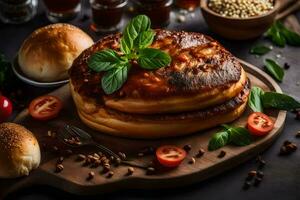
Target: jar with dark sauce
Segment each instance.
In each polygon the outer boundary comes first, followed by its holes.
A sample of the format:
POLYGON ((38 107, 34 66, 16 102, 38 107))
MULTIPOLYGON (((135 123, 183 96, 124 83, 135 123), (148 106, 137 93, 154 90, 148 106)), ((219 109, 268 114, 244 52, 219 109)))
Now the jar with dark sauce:
POLYGON ((67 21, 72 19, 75 18, 80 11, 81 9, 81 1, 79 0, 44 0, 44 3, 47 9, 47 17, 50 21, 54 23, 58 22, 67 21))
POLYGON ((28 21, 34 17, 36 13, 38 4, 38 0, 0 0, 0 20, 4 22, 5 23, 18 24, 23 23, 28 21))
POLYGON ((128 0, 90 0, 90 2, 92 10, 93 22, 91 26, 92 30, 98 32, 112 32, 116 31, 120 29, 122 25, 122 17, 124 13, 124 9, 127 4, 128 0))
POLYGON ((146 15, 151 19, 152 27, 154 28, 158 28, 167 26, 170 22, 170 18, 171 8, 173 1, 174 0, 133 0, 133 3, 136 10, 138 14, 142 14, 146 15))
POLYGON ((184 9, 189 11, 193 11, 198 7, 200 6, 200 0, 176 0, 176 6, 179 8, 184 9))

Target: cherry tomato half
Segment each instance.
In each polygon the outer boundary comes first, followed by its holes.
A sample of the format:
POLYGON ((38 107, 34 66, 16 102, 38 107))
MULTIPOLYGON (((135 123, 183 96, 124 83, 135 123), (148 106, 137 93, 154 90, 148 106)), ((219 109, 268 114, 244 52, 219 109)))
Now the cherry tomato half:
POLYGON ((164 166, 169 167, 175 167, 179 165, 183 161, 186 156, 186 152, 182 149, 178 147, 174 146, 160 146, 156 151, 156 155, 158 162, 164 166))
POLYGON ((272 120, 266 115, 260 112, 253 112, 248 118, 247 126, 249 131, 254 135, 257 136, 263 136, 270 132, 274 127, 274 124, 272 120))
POLYGON ((6 121, 12 113, 13 109, 13 106, 10 100, 7 98, 3 96, 0 96, 0 123, 6 121))
POLYGON ((38 120, 49 120, 55 118, 59 113, 62 108, 62 103, 60 99, 54 96, 46 95, 47 96, 42 96, 35 99, 30 103, 29 108, 29 112, 32 117, 38 120))

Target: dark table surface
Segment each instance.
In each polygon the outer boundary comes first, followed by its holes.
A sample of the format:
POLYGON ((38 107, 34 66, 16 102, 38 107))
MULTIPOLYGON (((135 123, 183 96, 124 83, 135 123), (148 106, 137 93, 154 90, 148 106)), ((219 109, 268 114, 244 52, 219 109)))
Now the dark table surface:
MULTIPOLYGON (((10 199, 23 200, 35 199, 40 200, 65 199, 161 199, 208 199, 212 200, 217 199, 247 199, 251 200, 255 199, 290 200, 300 200, 300 150, 289 156, 285 157, 278 156, 279 149, 284 140, 290 140, 295 142, 300 146, 300 139, 295 139, 295 133, 300 130, 300 121, 294 119, 296 115, 288 113, 285 127, 282 134, 272 146, 263 153, 263 157, 268 162, 264 170, 265 177, 261 185, 257 188, 253 187, 246 191, 242 190, 242 185, 246 175, 250 170, 255 169, 256 165, 254 159, 247 162, 214 178, 188 186, 165 190, 146 191, 136 190, 125 190, 109 194, 93 196, 76 196, 65 193, 53 188, 38 186, 22 190, 10 196, 10 199)), ((210 35, 218 40, 236 56, 262 68, 264 58, 272 58, 277 59, 280 64, 287 62, 291 67, 287 71, 283 82, 279 84, 285 93, 300 99, 300 86, 296 83, 300 81, 300 48, 292 47, 288 46, 284 48, 280 48, 274 47, 273 51, 262 57, 257 57, 249 54, 249 49, 253 44, 260 43, 271 45, 270 42, 262 38, 246 41, 231 41, 223 39, 213 34, 208 28, 198 9, 193 16, 190 15, 185 23, 177 23, 173 16, 172 22, 168 28, 170 29, 192 31, 204 33, 210 35)), ((45 16, 43 4, 40 4, 37 16, 31 21, 25 24, 19 25, 8 25, 0 24, 0 49, 11 61, 16 54, 23 40, 34 30, 50 23, 45 16)), ((84 14, 91 15, 88 5, 85 5, 81 15, 69 23, 77 25, 88 33, 96 40, 102 37, 92 32, 88 27, 92 19, 82 20, 84 14)), ((298 20, 300 17, 300 12, 296 13, 298 20)), ((40 93, 47 92, 41 89, 40 93)))

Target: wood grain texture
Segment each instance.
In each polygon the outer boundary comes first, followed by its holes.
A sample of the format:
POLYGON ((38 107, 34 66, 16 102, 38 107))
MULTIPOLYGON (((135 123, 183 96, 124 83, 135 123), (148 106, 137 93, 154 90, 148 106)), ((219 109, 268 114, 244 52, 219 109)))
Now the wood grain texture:
MULTIPOLYGON (((194 165, 188 164, 189 157, 195 156, 200 147, 207 150, 208 141, 219 128, 215 128, 186 136, 167 139, 155 140, 138 140, 114 137, 93 131, 80 122, 69 91, 69 86, 66 85, 52 93, 60 97, 64 103, 64 109, 58 118, 52 121, 42 123, 34 120, 28 116, 28 112, 26 109, 16 117, 16 122, 23 124, 35 134, 41 144, 47 143, 48 147, 42 151, 42 162, 41 166, 27 177, 13 180, 0 180, 0 194, 4 195, 17 189, 30 186, 34 184, 39 184, 48 185, 59 188, 68 192, 78 194, 93 194, 107 192, 127 188, 137 188, 150 189, 182 186, 203 180, 221 173, 236 166, 266 149, 276 138, 280 133, 283 127, 287 112, 283 111, 268 110, 267 113, 275 120, 275 127, 270 134, 263 138, 258 139, 250 145, 243 147, 227 146, 221 149, 226 151, 226 156, 220 159, 217 156, 220 150, 210 152, 206 151, 202 157, 197 159, 194 165), (126 176, 127 170, 127 166, 121 166, 113 169, 115 175, 111 178, 107 178, 106 175, 101 173, 101 168, 96 168, 82 167, 82 163, 75 161, 77 152, 83 153, 96 152, 98 150, 91 148, 87 148, 73 149, 74 154, 66 159, 63 164, 65 169, 60 173, 54 173, 55 164, 59 155, 64 153, 67 148, 61 145, 54 139, 49 140, 46 135, 48 130, 56 131, 62 123, 72 124, 84 129, 93 135, 96 141, 107 146, 116 152, 121 151, 126 153, 130 159, 140 162, 147 163, 153 160, 154 156, 147 156, 140 158, 136 155, 139 150, 147 146, 151 146, 155 147, 166 144, 174 144, 182 147, 186 144, 190 144, 192 148, 183 164, 174 169, 159 169, 157 173, 153 175, 146 175, 145 171, 137 168, 132 176, 126 176), (61 153, 56 154, 46 149, 54 145, 56 145, 61 149, 61 153), (94 179, 87 181, 87 176, 90 171, 94 171, 96 175, 94 179)), ((253 85, 262 87, 266 91, 274 91, 281 92, 281 90, 275 81, 259 69, 247 63, 241 61, 253 85)), ((237 120, 233 124, 237 126, 244 126, 250 110, 248 108, 245 113, 237 120)))

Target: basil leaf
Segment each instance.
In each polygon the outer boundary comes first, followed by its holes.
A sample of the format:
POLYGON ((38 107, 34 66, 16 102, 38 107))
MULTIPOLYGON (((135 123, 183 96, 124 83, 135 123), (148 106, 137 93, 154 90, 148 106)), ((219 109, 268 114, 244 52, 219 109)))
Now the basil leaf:
POLYGON ((252 138, 250 134, 246 128, 240 127, 230 127, 232 128, 228 129, 230 140, 229 142, 235 145, 240 146, 245 146, 251 144, 252 140, 252 138))
POLYGON ((149 18, 145 15, 138 15, 138 16, 132 19, 125 28, 123 32, 123 36, 121 40, 121 51, 126 54, 129 54, 131 49, 134 47, 135 41, 142 32, 147 31, 149 30, 151 26, 151 22, 149 18))
POLYGON ((259 55, 263 55, 269 52, 270 51, 272 50, 268 47, 263 45, 255 45, 257 46, 253 46, 250 50, 250 53, 253 54, 259 55))
POLYGON ((212 137, 209 142, 208 149, 210 151, 212 151, 220 148, 228 144, 229 139, 229 135, 227 131, 220 131, 222 132, 215 133, 212 137))
POLYGON ((147 47, 151 45, 154 39, 155 34, 154 33, 152 30, 147 30, 149 31, 145 31, 141 33, 138 37, 136 41, 137 41, 137 42, 136 46, 140 49, 146 48, 147 47))
POLYGON ((124 36, 121 38, 120 45, 121 43, 120 47, 121 51, 125 54, 127 55, 131 53, 131 49, 133 45, 133 41, 129 38, 125 36, 124 36))
POLYGON ((284 94, 273 92, 265 92, 262 96, 262 102, 264 107, 267 108, 274 108, 282 110, 287 110, 287 111, 295 109, 300 108, 300 103, 290 96, 284 94))
POLYGON ((284 71, 275 61, 270 59, 266 59, 264 63, 267 70, 275 79, 281 82, 283 79, 284 75, 284 71))
POLYGON ((295 32, 292 31, 285 27, 281 22, 277 22, 277 26, 280 30, 280 31, 286 40, 286 41, 289 45, 300 46, 300 35, 295 32))
POLYGON ((155 69, 169 65, 171 61, 171 57, 166 53, 157 49, 150 48, 146 48, 139 51, 139 55, 138 62, 139 64, 142 68, 152 70, 150 69, 155 69))
POLYGON ((277 23, 276 21, 275 23, 273 23, 271 27, 270 27, 266 33, 266 36, 271 39, 274 44, 280 47, 284 47, 286 43, 286 41, 284 35, 281 33, 277 23))
POLYGON ((248 102, 249 107, 255 112, 263 112, 263 107, 261 99, 261 97, 264 93, 264 92, 261 88, 257 87, 252 87, 252 89, 251 89, 249 97, 248 102))
POLYGON ((121 65, 106 72, 102 78, 101 82, 102 88, 106 94, 111 94, 120 89, 127 79, 130 66, 131 65, 127 64, 125 65, 121 65))
POLYGON ((112 69, 118 64, 122 61, 119 55, 114 51, 110 49, 106 49, 106 50, 101 51, 93 54, 88 61, 88 64, 89 68, 96 72, 98 72, 107 71, 112 69))

